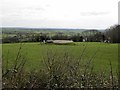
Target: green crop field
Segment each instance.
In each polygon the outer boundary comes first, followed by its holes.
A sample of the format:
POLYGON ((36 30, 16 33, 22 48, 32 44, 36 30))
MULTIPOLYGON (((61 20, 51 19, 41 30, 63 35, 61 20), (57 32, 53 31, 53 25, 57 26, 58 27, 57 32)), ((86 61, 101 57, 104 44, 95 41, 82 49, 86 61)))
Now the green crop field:
POLYGON ((78 59, 76 58, 81 58, 84 62, 88 62, 86 61, 92 59, 92 65, 93 65, 95 70, 97 71, 102 70, 108 70, 110 66, 109 65, 110 61, 111 61, 113 69, 113 70, 115 73, 118 67, 118 44, 114 44, 98 42, 78 42, 80 43, 75 43, 75 45, 56 45, 50 44, 32 43, 23 43, 21 47, 21 45, 20 43, 4 44, 2 46, 2 50, 3 62, 7 60, 8 60, 9 66, 9 67, 13 64, 18 52, 19 48, 22 47, 22 48, 20 52, 21 56, 25 58, 23 59, 26 59, 26 69, 29 70, 34 69, 38 70, 37 69, 42 67, 41 62, 44 58, 46 58, 48 54, 52 55, 53 54, 60 57, 63 57, 63 53, 67 53, 72 57, 78 59), (82 59, 81 57, 82 55, 82 59))

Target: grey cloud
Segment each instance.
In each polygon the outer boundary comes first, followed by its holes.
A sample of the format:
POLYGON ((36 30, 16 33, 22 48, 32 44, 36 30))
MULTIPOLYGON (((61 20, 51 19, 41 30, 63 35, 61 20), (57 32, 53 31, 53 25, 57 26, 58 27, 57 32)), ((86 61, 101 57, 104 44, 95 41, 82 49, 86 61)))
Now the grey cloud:
POLYGON ((84 16, 95 16, 102 15, 106 15, 110 13, 111 12, 82 12, 81 15, 84 16))
POLYGON ((15 18, 16 17, 21 17, 23 15, 31 15, 36 14, 40 12, 41 14, 44 10, 45 12, 45 9, 41 7, 25 7, 23 8, 24 7, 21 8, 12 10, 4 12, 3 14, 2 12, 2 18, 10 17, 8 18, 13 17, 15 18))
POLYGON ((22 8, 18 11, 30 12, 37 11, 41 11, 39 12, 44 11, 45 11, 45 8, 39 7, 24 7, 26 8, 22 8))
POLYGON ((42 7, 26 7, 28 8, 24 8, 22 9, 29 10, 39 10, 44 11, 46 9, 42 7))

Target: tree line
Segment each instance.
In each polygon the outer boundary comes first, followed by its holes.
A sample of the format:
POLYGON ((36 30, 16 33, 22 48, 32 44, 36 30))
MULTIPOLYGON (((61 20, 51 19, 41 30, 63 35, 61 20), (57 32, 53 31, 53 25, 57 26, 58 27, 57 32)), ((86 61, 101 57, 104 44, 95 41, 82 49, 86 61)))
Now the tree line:
POLYGON ((2 40, 3 43, 10 43, 25 42, 41 42, 49 40, 73 40, 75 42, 84 42, 82 41, 87 42, 105 42, 116 43, 120 43, 119 37, 120 31, 120 25, 115 25, 113 26, 112 26, 104 31, 105 32, 101 32, 97 30, 91 30, 83 31, 82 33, 78 33, 73 35, 65 35, 64 33, 60 32, 59 32, 54 35, 50 35, 47 33, 24 33, 26 34, 17 33, 16 36, 12 36, 14 37, 10 36, 4 37, 2 40))

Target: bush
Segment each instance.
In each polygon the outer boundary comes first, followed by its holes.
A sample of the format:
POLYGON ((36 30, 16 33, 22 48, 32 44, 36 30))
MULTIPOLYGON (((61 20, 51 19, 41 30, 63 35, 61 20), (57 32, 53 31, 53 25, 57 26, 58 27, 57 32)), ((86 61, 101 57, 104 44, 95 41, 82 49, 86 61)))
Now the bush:
POLYGON ((19 38, 16 36, 12 37, 6 37, 2 39, 2 42, 5 43, 15 43, 19 42, 19 38))
POLYGON ((25 71, 25 66, 26 60, 23 58, 22 58, 20 53, 21 49, 20 47, 17 55, 16 58, 14 65, 10 68, 7 67, 8 63, 7 61, 5 62, 3 62, 3 80, 2 85, 3 83, 3 88, 45 88, 49 89, 64 88, 93 88, 109 88, 113 89, 118 88, 118 79, 117 77, 113 75, 111 61, 110 64, 110 73, 106 74, 105 72, 95 72, 93 67, 92 62, 93 58, 95 55, 89 60, 85 63, 83 63, 83 61, 82 56, 84 55, 86 48, 85 48, 80 56, 81 57, 77 59, 75 58, 67 52, 62 53, 58 52, 59 53, 51 51, 53 50, 48 50, 51 52, 46 52, 46 57, 43 57, 42 63, 43 67, 36 71, 37 70, 29 71, 25 71))

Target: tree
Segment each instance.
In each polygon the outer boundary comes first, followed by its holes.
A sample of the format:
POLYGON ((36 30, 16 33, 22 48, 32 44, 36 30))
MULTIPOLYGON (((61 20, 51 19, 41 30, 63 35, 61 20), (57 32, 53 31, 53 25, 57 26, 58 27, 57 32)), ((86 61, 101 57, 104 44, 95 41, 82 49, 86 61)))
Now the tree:
POLYGON ((16 36, 12 37, 6 37, 2 39, 2 42, 5 43, 15 43, 19 42, 19 38, 16 36))
POLYGON ((120 35, 119 37, 120 33, 120 25, 115 25, 113 26, 109 27, 111 28, 106 29, 106 30, 105 34, 108 40, 112 43, 120 43, 120 35))
POLYGON ((96 30, 88 30, 83 32, 82 33, 82 34, 84 38, 85 39, 87 40, 85 41, 92 42, 99 42, 103 40, 103 35, 100 31, 96 30))

